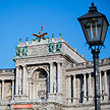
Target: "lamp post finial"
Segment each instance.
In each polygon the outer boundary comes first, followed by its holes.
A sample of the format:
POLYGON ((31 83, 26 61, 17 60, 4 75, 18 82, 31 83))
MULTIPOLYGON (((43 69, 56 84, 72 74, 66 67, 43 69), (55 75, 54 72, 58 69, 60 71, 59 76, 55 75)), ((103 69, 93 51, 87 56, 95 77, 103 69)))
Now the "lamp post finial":
POLYGON ((92 8, 94 6, 94 2, 92 2, 91 4, 92 8))

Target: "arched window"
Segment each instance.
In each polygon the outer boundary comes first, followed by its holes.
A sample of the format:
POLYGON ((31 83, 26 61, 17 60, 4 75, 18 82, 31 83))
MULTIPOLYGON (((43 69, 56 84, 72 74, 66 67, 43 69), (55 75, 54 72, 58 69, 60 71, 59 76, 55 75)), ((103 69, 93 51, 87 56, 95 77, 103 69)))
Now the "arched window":
POLYGON ((41 69, 36 70, 39 72, 39 79, 47 78, 47 74, 45 70, 41 69))

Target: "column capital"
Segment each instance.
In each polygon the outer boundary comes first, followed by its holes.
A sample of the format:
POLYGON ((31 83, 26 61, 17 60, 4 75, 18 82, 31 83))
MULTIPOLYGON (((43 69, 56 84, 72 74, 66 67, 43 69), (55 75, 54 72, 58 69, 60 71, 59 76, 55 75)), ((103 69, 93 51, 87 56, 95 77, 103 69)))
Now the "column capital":
POLYGON ((6 81, 4 80, 6 79, 2 79, 2 82, 6 81))
POLYGON ((14 67, 18 68, 21 66, 17 65, 14 67))
POLYGON ((92 75, 92 72, 90 72, 86 74, 91 75, 92 75))
POLYGON ((10 81, 14 82, 16 80, 13 79, 10 81))
POLYGON ((74 74, 71 76, 75 77, 78 75, 74 74))
POLYGON ((90 78, 91 76, 93 75, 89 73, 88 74, 90 78))
POLYGON ((25 64, 23 64, 22 67, 27 67, 27 65, 25 64))
POLYGON ((60 61, 55 62, 58 64, 62 64, 64 62, 60 61))
POLYGON ((86 73, 82 74, 85 76, 88 74, 86 73))
POLYGON ((65 76, 68 78, 72 76, 70 75, 65 76))
POLYGON ((48 63, 51 65, 53 64, 53 61, 48 63))
POLYGON ((103 71, 103 69, 102 71, 99 67, 99 73, 103 71))
POLYGON ((61 62, 57 62, 57 64, 61 64, 61 62))
POLYGON ((107 73, 107 70, 102 71, 105 73, 103 74, 107 73))
POLYGON ((57 62, 57 66, 62 66, 62 62, 57 62))

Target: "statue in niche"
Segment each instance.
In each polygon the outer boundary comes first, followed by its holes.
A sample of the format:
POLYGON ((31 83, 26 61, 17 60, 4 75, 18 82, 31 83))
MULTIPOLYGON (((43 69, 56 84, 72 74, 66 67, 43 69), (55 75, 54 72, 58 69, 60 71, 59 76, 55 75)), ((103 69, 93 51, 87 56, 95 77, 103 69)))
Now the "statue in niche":
POLYGON ((16 50, 16 56, 20 56, 20 53, 21 47, 18 47, 17 45, 16 50))
POLYGON ((55 46, 54 43, 50 43, 49 46, 49 52, 53 52, 55 46))
POLYGON ((61 52, 62 42, 58 42, 56 48, 56 50, 57 52, 61 52))
POLYGON ((27 51, 28 51, 26 46, 25 46, 22 51, 22 54, 23 56, 27 56, 27 51))

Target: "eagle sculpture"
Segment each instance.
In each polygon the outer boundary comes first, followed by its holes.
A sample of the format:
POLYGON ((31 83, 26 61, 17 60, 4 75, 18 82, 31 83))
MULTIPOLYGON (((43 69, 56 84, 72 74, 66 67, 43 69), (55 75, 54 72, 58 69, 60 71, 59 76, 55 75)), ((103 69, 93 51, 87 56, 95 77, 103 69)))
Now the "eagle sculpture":
POLYGON ((46 32, 42 34, 43 26, 41 26, 41 31, 39 31, 39 34, 32 34, 32 36, 35 36, 41 39, 46 35, 48 34, 46 32))

